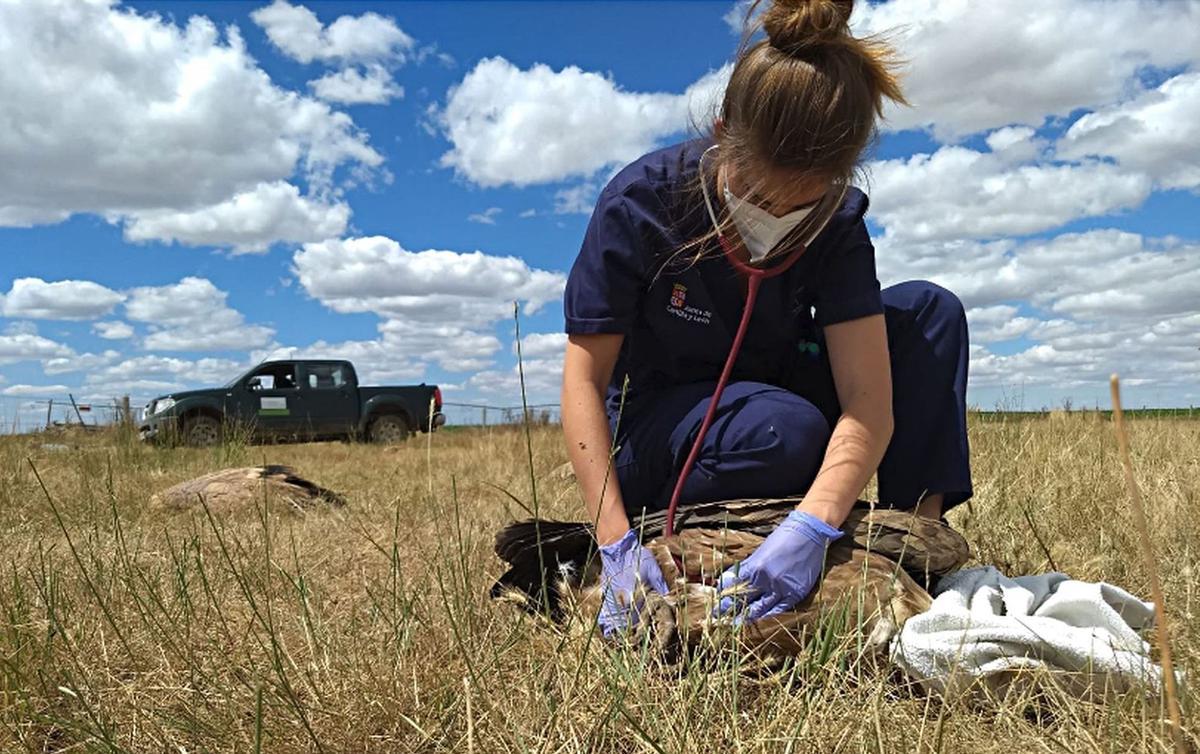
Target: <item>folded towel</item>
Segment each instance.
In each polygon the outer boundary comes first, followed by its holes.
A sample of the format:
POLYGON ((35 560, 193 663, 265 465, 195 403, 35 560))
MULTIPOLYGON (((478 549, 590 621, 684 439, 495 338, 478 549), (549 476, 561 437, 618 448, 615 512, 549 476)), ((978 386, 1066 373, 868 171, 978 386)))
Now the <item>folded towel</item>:
POLYGON ((1161 686, 1160 668, 1151 660, 1149 647, 1138 632, 1154 624, 1154 606, 1109 583, 1076 581, 1058 572, 1009 578, 990 566, 959 571, 943 578, 936 588, 930 609, 907 620, 888 648, 892 660, 925 687, 952 696, 968 689, 977 679, 1002 695, 1018 677, 1028 678, 1027 670, 1043 669, 1068 680, 1067 687, 1077 693, 1106 689, 1121 692, 1142 686, 1157 694, 1161 686))

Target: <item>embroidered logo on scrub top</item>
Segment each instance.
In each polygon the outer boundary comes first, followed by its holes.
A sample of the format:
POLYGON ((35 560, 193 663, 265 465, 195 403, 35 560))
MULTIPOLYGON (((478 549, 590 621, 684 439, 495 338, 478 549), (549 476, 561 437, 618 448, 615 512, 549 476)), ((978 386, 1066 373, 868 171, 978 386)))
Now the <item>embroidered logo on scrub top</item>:
POLYGON ((665 310, 669 313, 681 318, 688 322, 693 322, 705 325, 711 324, 712 312, 695 307, 686 305, 687 287, 680 283, 675 283, 672 288, 668 305, 665 310))

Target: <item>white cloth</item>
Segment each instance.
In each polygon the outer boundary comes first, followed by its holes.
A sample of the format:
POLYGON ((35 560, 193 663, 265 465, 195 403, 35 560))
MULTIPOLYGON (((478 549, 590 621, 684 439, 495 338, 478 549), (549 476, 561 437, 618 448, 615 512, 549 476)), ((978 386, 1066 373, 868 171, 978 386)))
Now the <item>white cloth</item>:
POLYGON ((1150 648, 1138 632, 1154 624, 1154 606, 1108 583, 1076 581, 1059 572, 1008 578, 991 566, 961 570, 940 580, 930 610, 909 618, 890 644, 889 655, 909 676, 927 687, 951 695, 967 690, 976 679, 1002 694, 1019 678, 1027 682, 1032 674, 1022 671, 1042 669, 1050 671, 1077 694, 1106 689, 1121 692, 1145 683, 1154 694, 1160 692, 1161 670, 1150 658, 1150 648))

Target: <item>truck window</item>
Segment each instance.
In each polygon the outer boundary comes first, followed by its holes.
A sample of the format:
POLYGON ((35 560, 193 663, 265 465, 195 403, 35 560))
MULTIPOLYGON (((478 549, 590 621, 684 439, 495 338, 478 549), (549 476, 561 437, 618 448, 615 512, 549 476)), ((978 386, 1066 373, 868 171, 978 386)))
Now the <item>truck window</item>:
POLYGON ((348 381, 345 372, 345 365, 339 364, 314 364, 306 366, 307 384, 310 389, 338 389, 346 385, 348 381))
POLYGON ((254 372, 250 377, 248 381, 251 390, 276 390, 297 389, 294 365, 268 365, 254 372))

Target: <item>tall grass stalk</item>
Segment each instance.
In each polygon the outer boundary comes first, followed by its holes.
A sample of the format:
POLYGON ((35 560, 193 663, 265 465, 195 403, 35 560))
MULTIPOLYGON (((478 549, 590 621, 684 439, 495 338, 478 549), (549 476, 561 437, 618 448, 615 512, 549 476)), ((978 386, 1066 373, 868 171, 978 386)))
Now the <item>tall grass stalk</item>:
POLYGON ((1110 381, 1114 421, 1126 486, 1132 503, 1131 508, 1148 577, 1155 607, 1156 625, 1164 690, 1171 723, 1170 730, 1176 751, 1181 754, 1186 751, 1184 740, 1165 604, 1153 542, 1149 530, 1143 502, 1134 474, 1127 433, 1123 419, 1118 375, 1113 374, 1110 381))

